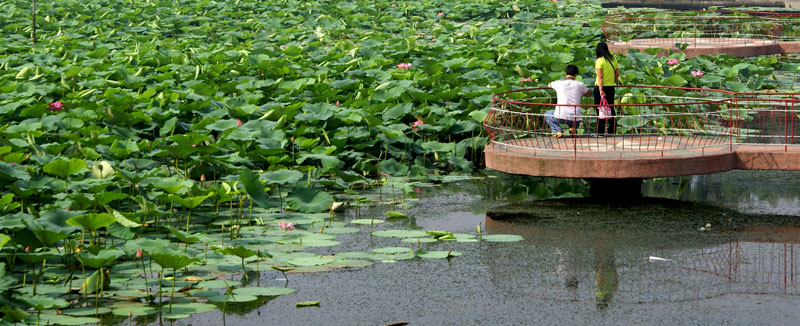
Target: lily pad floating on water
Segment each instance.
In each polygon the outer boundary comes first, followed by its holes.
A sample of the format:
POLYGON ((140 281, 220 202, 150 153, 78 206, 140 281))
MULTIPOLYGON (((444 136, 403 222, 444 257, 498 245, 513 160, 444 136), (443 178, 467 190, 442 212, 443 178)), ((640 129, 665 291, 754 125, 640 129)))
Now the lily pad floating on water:
POLYGON ((241 295, 233 294, 235 295, 223 295, 225 294, 207 298, 209 302, 221 303, 226 302, 247 302, 254 301, 258 299, 256 296, 243 294, 241 295))
POLYGON ((376 231, 371 234, 382 237, 388 237, 409 238, 417 238, 426 237, 429 235, 425 231, 411 230, 379 230, 381 231, 376 231))
POLYGON ((241 283, 240 281, 230 280, 212 280, 208 281, 203 281, 199 283, 195 286, 196 288, 209 289, 223 289, 229 287, 239 286, 241 283))
POLYGON ((491 235, 482 235, 481 240, 489 242, 513 242, 525 240, 522 236, 517 235, 503 234, 493 234, 491 235))
POLYGON ((73 316, 95 316, 95 314, 105 314, 113 311, 110 308, 102 307, 97 308, 93 307, 86 307, 82 308, 78 308, 65 310, 62 311, 63 314, 73 316))
POLYGON ((212 304, 197 302, 192 302, 189 303, 174 304, 172 308, 172 315, 179 314, 193 314, 209 312, 216 310, 216 306, 212 304))
POLYGON ((351 234, 360 232, 361 230, 357 228, 349 227, 327 227, 323 230, 323 234, 330 234, 334 235, 345 234, 351 234))
POLYGON ((432 238, 427 237, 424 237, 420 238, 406 238, 401 240, 401 242, 408 243, 431 243, 436 242, 439 240, 432 238))
POLYGON ((292 288, 278 287, 246 287, 244 288, 238 288, 232 291, 236 295, 267 296, 277 296, 289 294, 296 292, 292 288))
POLYGON ((365 225, 376 224, 384 223, 384 221, 379 219, 355 219, 350 221, 351 224, 365 225))
POLYGON ((450 250, 451 251, 425 251, 421 249, 417 251, 417 256, 424 258, 435 259, 439 259, 452 257, 461 256, 462 253, 450 250))
POLYGON ((385 213, 390 217, 395 218, 408 218, 408 215, 404 214, 404 213, 392 211, 389 211, 385 213))
POLYGON ((411 251, 412 250, 406 247, 384 247, 382 248, 376 248, 372 250, 372 251, 376 253, 387 254, 396 254, 407 253, 411 251))
MULTIPOLYGON (((75 317, 67 315, 53 315, 49 314, 45 315, 44 314, 39 317, 39 325, 62 325, 67 326, 74 325, 78 325, 95 324, 100 322, 100 319, 93 317, 75 317)), ((36 324, 36 315, 32 315, 28 317, 28 322, 31 324, 36 324)))
POLYGON ((296 305, 297 308, 310 307, 314 306, 319 307, 320 305, 320 301, 306 301, 304 302, 297 302, 296 305))
POLYGON ((297 266, 314 266, 325 265, 334 261, 336 259, 319 256, 314 257, 301 257, 295 258, 288 260, 288 263, 297 266))
POLYGON ((138 316, 149 315, 154 314, 158 312, 155 308, 147 306, 127 306, 129 307, 124 307, 113 309, 112 313, 115 315, 128 317, 130 313, 133 316, 138 316))

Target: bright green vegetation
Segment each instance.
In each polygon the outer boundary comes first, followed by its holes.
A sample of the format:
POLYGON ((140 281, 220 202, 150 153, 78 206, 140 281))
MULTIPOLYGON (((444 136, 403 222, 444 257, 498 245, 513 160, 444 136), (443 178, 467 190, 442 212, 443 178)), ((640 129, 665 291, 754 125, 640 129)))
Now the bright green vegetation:
MULTIPOLYGON (((340 204, 355 210, 372 203, 393 204, 388 220, 409 218, 399 211, 416 195, 412 185, 464 180, 451 172, 470 172, 481 164, 486 137, 479 126, 495 92, 542 84, 560 78, 566 64, 577 63, 585 73, 593 69, 593 46, 601 37, 602 10, 597 3, 537 1, 406 1, 393 3, 385 1, 85 1, 71 0, 37 3, 36 46, 31 41, 30 1, 10 0, 0 4, 0 184, 0 246, 5 263, 0 263, 1 322, 73 325, 98 322, 98 318, 126 318, 160 313, 164 319, 177 319, 219 308, 224 314, 251 303, 253 308, 274 296, 292 294, 292 289, 254 286, 250 272, 317 272, 419 258, 453 258, 462 254, 453 250, 425 251, 423 244, 433 242, 519 241, 518 236, 462 234, 393 229, 384 216, 361 216, 346 224, 327 211, 340 204), (362 232, 397 239, 397 248, 323 256, 309 249, 338 245, 337 235, 362 232)), ((741 91, 768 87, 772 69, 796 69, 774 57, 741 60, 728 57, 691 59, 667 69, 663 59, 637 52, 621 59, 625 84, 664 84, 683 87, 689 82, 741 91), (688 70, 706 70, 706 77, 691 81, 688 70)), ((517 189, 513 196, 543 196, 562 184, 517 189)), ((298 306, 316 305, 320 302, 297 302, 298 306)))

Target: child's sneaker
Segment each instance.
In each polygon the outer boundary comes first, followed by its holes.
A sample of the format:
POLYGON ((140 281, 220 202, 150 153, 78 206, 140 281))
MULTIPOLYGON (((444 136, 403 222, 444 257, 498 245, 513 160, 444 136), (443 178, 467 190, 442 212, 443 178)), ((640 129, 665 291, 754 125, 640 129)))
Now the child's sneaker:
POLYGON ((563 132, 561 131, 559 131, 551 136, 554 138, 559 138, 563 137, 563 132))

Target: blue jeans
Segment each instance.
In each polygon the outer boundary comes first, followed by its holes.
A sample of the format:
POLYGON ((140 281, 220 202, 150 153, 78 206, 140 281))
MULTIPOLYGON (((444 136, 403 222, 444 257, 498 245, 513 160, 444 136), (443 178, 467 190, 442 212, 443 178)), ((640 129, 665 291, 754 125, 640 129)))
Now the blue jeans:
POLYGON ((545 121, 550 127, 553 133, 561 132, 562 130, 559 124, 567 124, 571 128, 577 129, 581 122, 582 121, 576 121, 565 119, 559 119, 554 117, 554 110, 550 110, 545 112, 545 121))

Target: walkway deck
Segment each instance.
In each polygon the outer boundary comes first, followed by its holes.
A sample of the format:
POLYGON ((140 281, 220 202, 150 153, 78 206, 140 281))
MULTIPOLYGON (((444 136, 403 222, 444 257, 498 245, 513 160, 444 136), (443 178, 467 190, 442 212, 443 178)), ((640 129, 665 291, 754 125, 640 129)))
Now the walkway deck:
MULTIPOLYGON (((631 151, 617 150, 632 145, 635 141, 628 144, 620 138, 608 137, 603 139, 613 145, 604 148, 597 146, 592 152, 553 151, 540 150, 533 148, 514 147, 501 144, 490 144, 485 147, 486 164, 488 168, 511 174, 552 177, 616 179, 664 177, 716 173, 738 169, 745 170, 800 170, 800 145, 764 145, 750 144, 722 145, 681 150, 631 151)), ((690 141, 688 137, 681 142, 690 141)))

